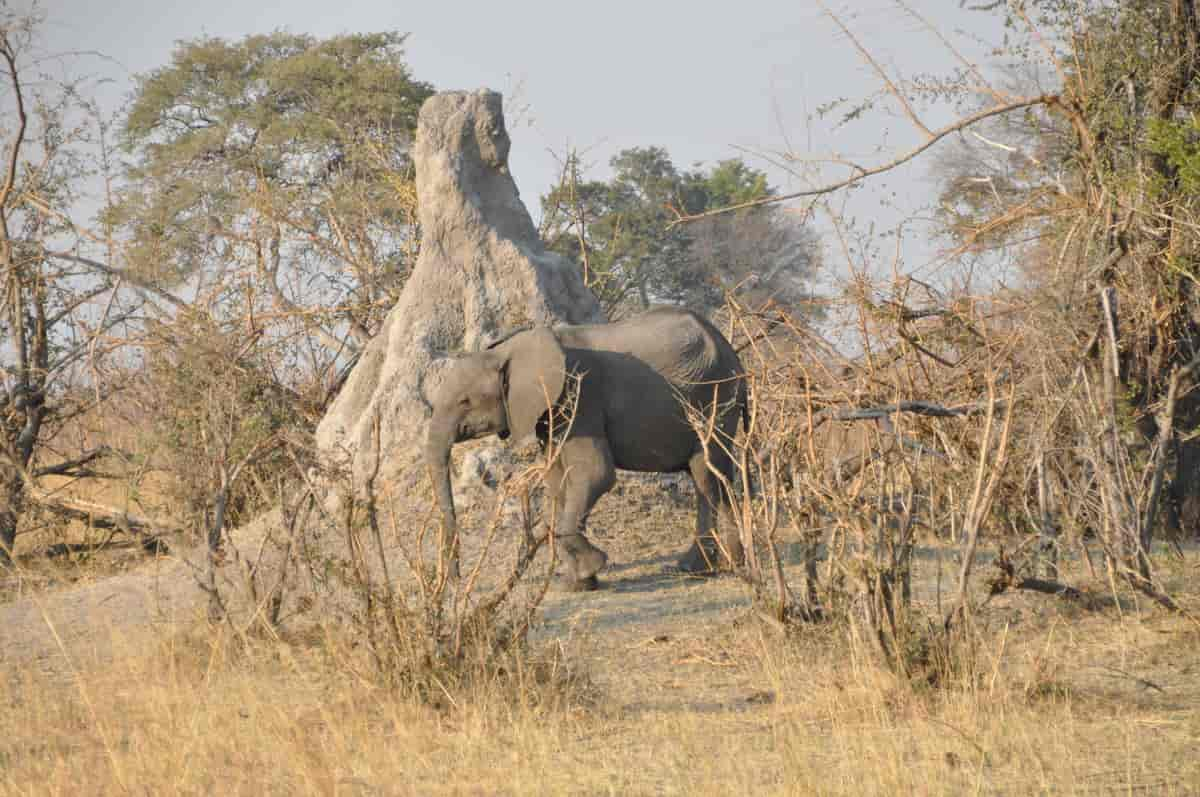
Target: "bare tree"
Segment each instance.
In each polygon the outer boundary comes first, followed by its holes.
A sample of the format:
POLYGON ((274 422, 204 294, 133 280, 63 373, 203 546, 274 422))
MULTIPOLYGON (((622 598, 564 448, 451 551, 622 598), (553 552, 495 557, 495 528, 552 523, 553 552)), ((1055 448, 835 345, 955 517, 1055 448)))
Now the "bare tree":
MULTIPOLYGON (((94 507, 42 489, 38 481, 46 476, 81 477, 96 474, 96 464, 111 451, 106 445, 69 451, 60 435, 63 425, 107 396, 103 360, 120 344, 110 336, 139 312, 139 303, 125 290, 120 276, 87 267, 87 259, 73 255, 87 245, 59 210, 74 203, 94 164, 84 154, 104 135, 92 108, 79 99, 78 84, 64 84, 39 74, 34 54, 41 14, 15 11, 6 6, 0 9, 0 58, 6 90, 3 101, 7 109, 0 188, 0 271, 3 275, 3 302, 0 308, 0 540, 0 563, 9 560, 23 514, 32 502, 69 517, 87 517, 94 507), (54 252, 70 241, 68 258, 57 257, 54 252)), ((113 511, 97 521, 115 527, 146 527, 147 519, 113 511)))

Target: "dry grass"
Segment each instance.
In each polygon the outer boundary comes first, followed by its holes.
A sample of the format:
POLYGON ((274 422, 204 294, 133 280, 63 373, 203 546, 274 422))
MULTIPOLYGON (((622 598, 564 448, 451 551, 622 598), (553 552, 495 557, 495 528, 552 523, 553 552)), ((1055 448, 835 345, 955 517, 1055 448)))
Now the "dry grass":
MULTIPOLYGON (((339 631, 286 640, 238 640, 196 629, 147 645, 128 642, 116 662, 75 661, 75 677, 50 679, 31 670, 11 669, 0 693, 0 784, 10 793, 111 793, 577 793, 812 793, 816 794, 1113 793, 1187 794, 1200 789, 1200 760, 1193 754, 1200 730, 1200 633, 1184 618, 1127 606, 1092 613, 1066 607, 1045 596, 1005 595, 990 604, 973 655, 963 655, 945 688, 923 689, 900 683, 857 651, 838 624, 810 627, 787 639, 751 618, 719 623, 703 611, 675 623, 667 635, 635 624, 622 631, 591 632, 543 643, 542 653, 516 658, 505 673, 431 705, 377 687, 363 656, 339 631), (566 660, 591 678, 567 677, 566 660)), ((727 579, 689 587, 685 598, 740 588, 727 579)), ((1195 566, 1185 562, 1167 576, 1182 585, 1195 566)), ((586 610, 587 596, 566 599, 586 610)))
MULTIPOLYGON (((361 640, 342 627, 300 637, 236 639, 200 625, 155 638, 118 640, 115 659, 76 658, 65 677, 10 661, 0 688, 0 790, 18 794, 145 793, 496 794, 1028 794, 1200 794, 1200 632, 1185 616, 1167 614, 1115 582, 1096 582, 1079 561, 1064 563, 1063 580, 1103 597, 1120 587, 1122 598, 1093 611, 1043 595, 1008 592, 963 623, 967 641, 950 652, 937 689, 901 681, 849 633, 844 619, 799 628, 787 637, 746 610, 748 590, 734 578, 705 582, 664 580, 657 568, 690 536, 693 497, 627 476, 591 517, 591 537, 613 555, 609 590, 593 595, 552 597, 533 649, 433 697, 381 687, 361 640)), ((922 539, 924 553, 938 545, 941 557, 918 556, 913 587, 916 617, 941 617, 952 590, 953 550, 944 540, 922 539)), ((23 560, 24 590, 53 591, 67 580, 100 578, 130 564, 118 557, 71 556, 44 566, 72 573, 36 583, 34 559, 23 560)), ((1163 558, 1157 563, 1163 588, 1196 616, 1200 598, 1194 552, 1187 561, 1163 558)), ((984 572, 973 583, 974 604, 980 602, 984 572)), ((848 523, 862 511, 849 504, 842 511, 848 523)), ((40 539, 30 535, 21 545, 35 549, 40 539)))

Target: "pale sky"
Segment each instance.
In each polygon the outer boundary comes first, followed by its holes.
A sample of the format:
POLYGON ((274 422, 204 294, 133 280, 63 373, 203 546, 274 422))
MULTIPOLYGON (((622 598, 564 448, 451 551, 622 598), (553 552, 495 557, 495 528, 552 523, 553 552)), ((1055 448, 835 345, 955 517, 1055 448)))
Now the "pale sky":
MULTIPOLYGON (((175 41, 209 35, 234 39, 279 28, 321 36, 394 29, 410 34, 406 55, 415 77, 442 89, 492 88, 504 92, 512 142, 511 168, 528 208, 538 216, 538 199, 558 176, 556 156, 573 146, 585 151, 590 177, 607 177, 609 157, 625 147, 654 145, 666 148, 679 168, 741 155, 753 166, 767 169, 773 183, 783 191, 803 187, 797 180, 745 151, 790 151, 803 156, 837 151, 869 166, 918 140, 909 122, 895 111, 874 111, 842 129, 831 130, 828 121, 806 122, 818 106, 843 97, 855 102, 881 90, 880 81, 814 0, 703 3, 674 0, 608 0, 600 4, 526 0, 503 2, 361 0, 266 2, 252 0, 47 0, 49 51, 97 51, 112 60, 80 57, 75 66, 113 78, 106 95, 112 104, 129 91, 132 77, 168 63, 175 41)), ((889 0, 830 5, 894 78, 947 72, 956 65, 944 46, 889 0)), ((933 188, 926 165, 918 165, 857 190, 846 208, 862 222, 874 221, 885 228, 931 201, 933 188)), ((986 45, 996 45, 1004 31, 996 14, 960 10, 958 0, 912 0, 910 4, 933 22, 969 57, 983 59, 986 45)), ((921 270, 934 253, 920 234, 904 247, 908 267, 921 270)), ((949 120, 947 108, 928 109, 925 123, 933 128, 949 120)), ((846 172, 830 170, 830 179, 846 172)))

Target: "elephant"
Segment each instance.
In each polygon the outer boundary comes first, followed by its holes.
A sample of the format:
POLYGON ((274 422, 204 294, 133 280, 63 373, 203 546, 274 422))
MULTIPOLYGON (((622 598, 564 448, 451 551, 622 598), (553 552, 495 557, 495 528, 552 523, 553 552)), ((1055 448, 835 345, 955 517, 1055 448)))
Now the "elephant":
POLYGON ((614 486, 616 469, 646 472, 690 472, 697 494, 695 534, 691 547, 677 562, 681 572, 708 575, 740 565, 743 553, 737 533, 713 534, 714 514, 722 531, 732 530, 729 489, 735 468, 730 448, 740 419, 747 425, 747 385, 739 356, 725 337, 704 317, 687 309, 666 306, 614 323, 532 328, 518 331, 479 352, 458 356, 434 392, 424 454, 442 516, 447 563, 457 573, 457 523, 450 479, 450 452, 454 443, 495 434, 502 440, 536 434, 544 449, 554 433, 559 452, 546 476, 546 497, 557 504, 556 547, 567 568, 564 587, 571 592, 598 589, 597 573, 607 564, 607 555, 584 536, 588 515, 596 501, 614 486), (706 444, 688 419, 688 407, 713 423, 706 444), (575 402, 569 428, 551 429, 564 403, 575 402))

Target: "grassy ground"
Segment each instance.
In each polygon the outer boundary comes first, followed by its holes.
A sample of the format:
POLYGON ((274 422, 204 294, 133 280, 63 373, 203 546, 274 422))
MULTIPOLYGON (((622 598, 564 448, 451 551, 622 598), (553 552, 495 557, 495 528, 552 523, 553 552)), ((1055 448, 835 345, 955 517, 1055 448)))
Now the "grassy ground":
MULTIPOLYGON (((115 642, 119 656, 97 660, 76 652, 68 670, 51 675, 10 660, 0 689, 0 790, 24 794, 137 793, 324 794, 964 794, 1200 794, 1200 631, 1190 620, 1124 599, 1100 610, 1084 610, 1043 595, 1001 595, 976 617, 976 644, 959 650, 954 668, 939 689, 900 683, 854 644, 840 624, 810 627, 785 637, 748 612, 744 588, 736 580, 694 581, 663 577, 660 563, 686 539, 686 503, 646 503, 635 493, 610 498, 594 518, 595 536, 615 555, 608 590, 592 595, 553 595, 529 654, 496 675, 425 701, 378 685, 356 640, 343 629, 318 630, 293 638, 236 640, 198 626, 115 642)), ((1168 582, 1184 605, 1200 609, 1195 558, 1162 562, 1168 582)), ((1081 571, 1074 580, 1102 594, 1109 588, 1081 571)))

